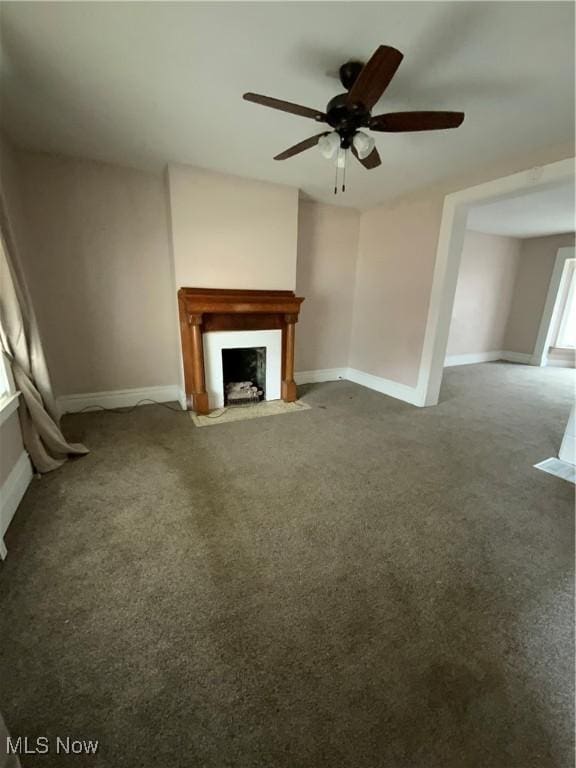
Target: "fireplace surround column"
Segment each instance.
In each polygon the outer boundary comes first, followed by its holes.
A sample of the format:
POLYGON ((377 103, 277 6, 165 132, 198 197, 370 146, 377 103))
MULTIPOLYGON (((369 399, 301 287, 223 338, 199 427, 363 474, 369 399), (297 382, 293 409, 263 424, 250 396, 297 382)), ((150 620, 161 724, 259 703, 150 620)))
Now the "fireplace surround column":
POLYGON ((205 383, 204 356, 203 350, 202 327, 202 314, 190 314, 189 318, 191 337, 192 365, 192 405, 197 414, 205 414, 209 413, 209 406, 205 383))
POLYGON ((297 391, 294 379, 294 354, 295 332, 295 324, 298 320, 298 316, 294 314, 288 314, 284 316, 285 324, 284 358, 282 388, 282 399, 286 402, 294 402, 297 398, 297 391))

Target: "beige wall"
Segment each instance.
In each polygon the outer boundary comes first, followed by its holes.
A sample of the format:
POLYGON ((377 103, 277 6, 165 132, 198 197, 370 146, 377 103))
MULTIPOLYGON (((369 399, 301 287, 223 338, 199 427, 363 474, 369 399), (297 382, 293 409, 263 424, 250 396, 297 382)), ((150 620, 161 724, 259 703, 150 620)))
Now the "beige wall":
POLYGON ((294 290, 296 276, 298 189, 232 176, 180 165, 170 167, 168 173, 175 275, 177 286, 220 288, 272 289, 294 290))
POLYGON ((505 349, 504 339, 520 255, 520 241, 513 238, 467 231, 465 236, 455 297, 447 349, 447 355, 457 355, 497 351, 505 349))
MULTIPOLYGON (((192 284, 219 287, 295 288, 298 240, 298 290, 307 297, 298 331, 297 369, 304 370, 345 366, 342 351, 350 327, 349 366, 412 386, 416 382, 422 348, 444 194, 455 189, 456 181, 358 215, 353 211, 302 202, 299 228, 297 190, 183 167, 171 168, 169 181, 174 223, 174 262, 171 256, 166 178, 96 162, 18 151, 18 175, 22 183, 27 243, 22 253, 57 395, 175 384, 179 381, 180 357, 175 305, 175 285, 192 284)), ((547 151, 459 183, 460 187, 566 156, 565 150, 547 151)))
POLYGON ((467 176, 450 179, 438 185, 366 212, 361 215, 359 256, 357 268, 350 365, 362 371, 410 386, 416 385, 422 352, 444 198, 446 194, 538 165, 574 156, 574 145, 547 148, 519 157, 504 159, 499 163, 467 176))
POLYGON ((18 159, 29 238, 28 246, 22 253, 26 275, 43 337, 47 359, 56 395, 61 395, 173 384, 178 381, 178 355, 174 288, 171 273, 167 209, 164 179, 160 176, 101 163, 36 153, 21 152, 18 159))
POLYGON ((374 209, 363 214, 361 218, 350 357, 350 366, 361 371, 409 385, 416 383, 425 327, 434 259, 439 230, 443 198, 437 196, 427 200, 401 202, 395 206, 374 209))
POLYGON ((520 261, 513 293, 510 314, 504 342, 506 350, 522 353, 533 353, 536 342, 543 311, 558 249, 576 244, 574 233, 521 240, 520 261))
POLYGON ((306 297, 302 307, 296 335, 296 371, 302 371, 346 367, 348 363, 360 214, 354 210, 308 202, 301 202, 299 210, 298 241, 298 253, 296 287, 297 294, 306 297))
POLYGON ((73 158, 17 151, 14 174, 20 180, 25 207, 27 247, 22 249, 23 263, 36 310, 56 395, 178 384, 180 372, 180 342, 176 319, 175 296, 177 284, 202 284, 214 287, 245 287, 295 288, 298 252, 298 289, 306 298, 297 333, 297 370, 339 367, 347 365, 359 220, 358 211, 302 202, 299 219, 297 190, 199 172, 206 195, 201 206, 194 204, 196 189, 191 196, 177 194, 179 187, 195 187, 196 174, 187 168, 171 178, 172 203, 178 197, 175 228, 175 262, 171 256, 166 179, 126 168, 73 158), (190 253, 204 252, 212 239, 223 257, 236 256, 225 270, 218 259, 203 259, 204 278, 195 273, 190 253), (244 214, 223 215, 227 207, 237 197, 241 198, 244 214), (185 219, 185 210, 196 212, 190 216, 200 234, 191 236, 190 221, 185 219), (250 254, 254 257, 247 267, 241 260, 250 254))

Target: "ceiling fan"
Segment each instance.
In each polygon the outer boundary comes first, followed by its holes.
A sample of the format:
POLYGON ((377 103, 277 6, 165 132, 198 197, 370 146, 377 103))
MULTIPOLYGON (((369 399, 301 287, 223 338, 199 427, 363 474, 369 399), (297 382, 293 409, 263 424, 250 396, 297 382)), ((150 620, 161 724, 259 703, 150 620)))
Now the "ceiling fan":
MULTIPOLYGON (((325 112, 263 95, 248 92, 242 96, 245 100, 275 109, 312 119, 320 123, 326 123, 334 130, 322 132, 300 142, 275 156, 274 160, 284 160, 317 145, 326 158, 336 157, 336 180, 339 167, 345 171, 347 149, 351 152, 367 170, 381 165, 381 159, 372 137, 359 129, 363 128, 378 132, 407 132, 446 129, 461 126, 465 113, 448 111, 416 111, 389 113, 372 116, 371 111, 390 83, 403 58, 403 54, 391 46, 379 46, 367 63, 350 61, 341 66, 339 72, 340 80, 347 92, 336 96, 328 102, 325 112)), ((345 177, 341 191, 345 190, 345 177)))

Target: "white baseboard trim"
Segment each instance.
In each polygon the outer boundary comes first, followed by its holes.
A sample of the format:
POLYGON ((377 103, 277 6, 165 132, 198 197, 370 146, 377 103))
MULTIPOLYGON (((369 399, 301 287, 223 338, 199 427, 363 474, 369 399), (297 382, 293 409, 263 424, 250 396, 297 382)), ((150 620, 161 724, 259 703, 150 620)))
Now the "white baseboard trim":
POLYGON ((420 394, 416 388, 380 377, 349 367, 345 378, 355 383, 381 393, 409 403, 413 405, 421 406, 422 402, 420 394))
POLYGON ((574 349, 564 349, 554 348, 549 350, 546 356, 545 363, 547 367, 576 368, 576 358, 574 349))
MULTIPOLYGON (((158 402, 178 402, 185 411, 186 399, 184 391, 177 384, 168 386, 88 393, 61 396, 57 400, 61 413, 73 413, 81 411, 97 410, 101 407, 111 409, 115 408, 132 407, 139 404, 145 405, 150 400, 158 402)), ((348 380, 379 392, 416 405, 421 405, 419 394, 415 388, 351 368, 334 368, 299 372, 293 375, 297 384, 317 383, 341 380, 348 380)))
POLYGON ((564 360, 552 359, 548 358, 546 365, 546 367, 551 367, 570 368, 574 369, 576 367, 574 363, 570 361, 564 360))
POLYGON ((501 359, 505 361, 510 362, 532 365, 533 363, 533 357, 531 353, 522 353, 510 351, 502 351, 501 355, 502 355, 501 359))
POLYGON ((180 388, 175 385, 162 386, 78 394, 61 396, 57 400, 61 413, 72 413, 90 409, 97 410, 101 407, 109 409, 131 407, 140 404, 144 405, 149 403, 140 401, 150 400, 158 402, 169 402, 178 401, 182 406, 182 393, 180 388))
POLYGON ((455 355, 450 355, 446 356, 444 366, 449 367, 495 361, 503 359, 502 356, 505 353, 499 350, 497 351, 475 353, 470 353, 455 355))
POLYGON ((334 368, 332 369, 322 369, 298 372, 294 374, 294 378, 297 384, 319 383, 320 382, 334 381, 347 378, 347 368, 334 368))
POLYGON ((32 466, 28 455, 24 450, 3 484, 0 488, 0 558, 5 559, 7 552, 3 537, 33 476, 32 466))
POLYGON ((450 367, 496 361, 503 361, 527 364, 533 364, 532 354, 528 353, 521 353, 503 350, 494 351, 446 356, 444 366, 450 367))
POLYGON ((296 373, 294 377, 297 384, 317 383, 340 380, 347 380, 360 385, 411 404, 421 406, 421 400, 420 395, 416 388, 396 382, 352 368, 321 369, 296 373))

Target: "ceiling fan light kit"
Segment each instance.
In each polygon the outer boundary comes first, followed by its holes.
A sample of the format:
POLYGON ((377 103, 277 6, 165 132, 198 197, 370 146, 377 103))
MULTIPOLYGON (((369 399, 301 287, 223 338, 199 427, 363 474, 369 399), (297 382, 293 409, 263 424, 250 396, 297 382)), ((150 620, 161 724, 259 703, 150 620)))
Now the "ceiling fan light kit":
MULTIPOLYGON (((284 160, 317 145, 322 155, 327 159, 336 159, 336 176, 340 167, 345 173, 346 157, 348 149, 367 170, 381 166, 381 160, 373 138, 361 129, 382 132, 405 132, 439 130, 459 127, 464 119, 464 113, 444 111, 414 111, 382 114, 372 117, 371 111, 388 86, 403 59, 403 54, 395 48, 381 45, 366 64, 355 61, 346 62, 339 70, 340 80, 347 92, 333 97, 328 103, 325 112, 266 96, 249 92, 242 97, 248 101, 327 124, 334 130, 318 134, 295 145, 276 156, 275 160, 284 160)), ((343 182, 342 191, 346 190, 343 182)))
POLYGON ((357 131, 352 140, 352 144, 356 152, 359 159, 363 160, 368 157, 375 147, 375 139, 362 131, 357 131))
POLYGON ((318 148, 323 157, 327 159, 332 159, 335 155, 340 147, 340 136, 334 131, 321 137, 318 142, 318 148))

